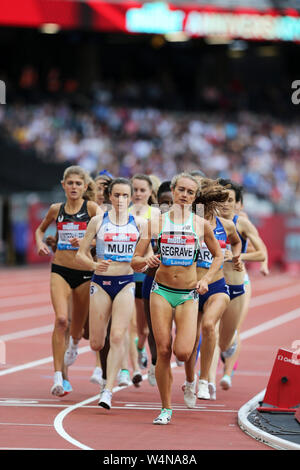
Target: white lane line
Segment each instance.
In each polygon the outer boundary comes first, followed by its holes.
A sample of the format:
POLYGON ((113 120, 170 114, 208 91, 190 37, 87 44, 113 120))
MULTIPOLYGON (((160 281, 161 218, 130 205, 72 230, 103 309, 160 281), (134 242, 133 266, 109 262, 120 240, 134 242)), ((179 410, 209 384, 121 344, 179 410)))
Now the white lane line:
POLYGON ((0 425, 11 426, 30 426, 47 427, 53 427, 53 425, 51 424, 45 424, 27 423, 12 423, 0 422, 0 425))
POLYGON ((41 303, 45 304, 47 303, 51 304, 51 300, 49 290, 47 293, 41 294, 31 294, 19 296, 18 297, 17 292, 14 297, 2 298, 1 301, 1 305, 0 303, 1 308, 14 307, 20 306, 20 304, 23 308, 26 304, 34 304, 41 303))
POLYGON ((0 313, 0 322, 2 322, 14 320, 24 318, 28 318, 40 316, 44 316, 50 314, 54 314, 52 305, 49 304, 49 305, 31 308, 28 308, 15 311, 14 312, 0 313))
MULTIPOLYGON (((2 376, 21 371, 34 367, 35 367, 49 363, 53 362, 53 358, 54 357, 50 356, 45 358, 27 363, 4 370, 0 371, 0 376, 2 376)), ((78 354, 86 353, 91 351, 90 346, 86 346, 84 347, 78 348, 78 354)))
POLYGON ((246 339, 261 333, 268 330, 276 327, 293 320, 300 318, 300 308, 291 311, 277 317, 269 321, 264 322, 257 326, 249 329, 245 331, 240 333, 241 339, 246 339))
MULTIPOLYGON (((299 286, 291 286, 293 287, 284 288, 276 292, 253 297, 250 302, 250 308, 272 303, 282 299, 285 299, 299 295, 299 286)), ((23 338, 27 337, 34 336, 52 331, 54 325, 46 325, 46 326, 38 328, 27 330, 23 330, 9 334, 0 336, 0 341, 6 341, 23 338)), ((47 305, 49 306, 38 307, 31 309, 27 309, 20 311, 26 316, 27 312, 32 312, 31 316, 38 316, 37 312, 40 311, 42 316, 47 314, 47 310, 50 315, 52 310, 51 305, 47 305)), ((19 317, 20 312, 14 312, 10 313, 8 312, 3 314, 0 313, 0 322, 3 321, 2 317, 6 320, 13 319, 21 318, 21 316, 19 317)))
POLYGON ((300 296, 299 295, 300 291, 299 284, 294 286, 281 289, 276 291, 277 292, 272 292, 258 296, 253 297, 250 301, 250 308, 251 308, 268 304, 292 297, 300 296))
MULTIPOLYGON (((63 421, 66 416, 73 411, 99 398, 99 394, 88 399, 78 403, 76 405, 72 405, 61 412, 57 415, 54 421, 54 425, 55 429, 61 437, 81 449, 86 450, 95 450, 85 445, 71 437, 65 430, 63 426, 63 421)), ((263 323, 254 328, 247 330, 241 334, 241 338, 244 339, 254 336, 262 332, 275 327, 284 323, 294 320, 300 316, 300 308, 275 318, 274 320, 263 323)), ((116 387, 113 391, 114 393, 120 389, 120 387, 116 387)), ((176 362, 171 364, 172 367, 176 367, 176 362)), ((147 377, 147 374, 143 376, 144 381, 147 377)), ((214 410, 205 410, 208 411, 216 411, 214 410)))
POLYGON ((35 328, 7 334, 5 335, 0 336, 0 341, 6 342, 12 340, 20 339, 28 337, 36 336, 42 334, 48 333, 52 331, 53 331, 53 324, 49 325, 47 325, 40 327, 35 328))

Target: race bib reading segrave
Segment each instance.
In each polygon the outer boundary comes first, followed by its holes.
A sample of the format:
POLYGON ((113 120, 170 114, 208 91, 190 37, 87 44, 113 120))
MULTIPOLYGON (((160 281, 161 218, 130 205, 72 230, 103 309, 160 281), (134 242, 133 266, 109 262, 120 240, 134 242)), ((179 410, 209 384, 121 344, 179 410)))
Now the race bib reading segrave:
POLYGON ((104 259, 110 259, 114 261, 121 262, 130 262, 133 256, 138 238, 138 233, 104 233, 103 242, 104 240, 104 259))
POLYGON ((69 240, 73 238, 83 239, 86 231, 87 226, 87 222, 58 222, 57 224, 58 238, 57 249, 62 250, 78 250, 78 247, 73 247, 69 240))
POLYGON ((195 256, 195 248, 196 240, 194 235, 172 234, 163 233, 160 241, 161 261, 164 265, 171 266, 188 266, 193 264, 195 256))

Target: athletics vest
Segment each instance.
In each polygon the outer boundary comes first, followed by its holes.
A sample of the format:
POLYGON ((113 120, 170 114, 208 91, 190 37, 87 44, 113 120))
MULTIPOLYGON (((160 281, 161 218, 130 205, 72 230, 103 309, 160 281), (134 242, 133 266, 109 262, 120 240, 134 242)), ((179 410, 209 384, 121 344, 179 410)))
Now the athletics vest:
MULTIPOLYGON (((213 261, 213 257, 207 246, 203 240, 200 246, 199 253, 197 263, 197 267, 200 267, 204 268, 209 269, 213 261)), ((226 248, 226 244, 227 236, 226 232, 219 218, 216 216, 216 226, 214 230, 214 234, 220 245, 224 257, 226 248)), ((222 269, 223 265, 219 268, 222 269)))
POLYGON ((127 224, 123 225, 116 225, 110 221, 108 212, 105 212, 103 218, 102 223, 97 234, 96 249, 97 257, 103 259, 109 259, 118 262, 131 262, 139 236, 139 231, 133 215, 129 214, 129 218, 127 224))
POLYGON ((193 226, 193 214, 192 212, 188 220, 183 224, 176 224, 170 220, 168 213, 165 213, 163 227, 158 237, 158 253, 161 254, 161 263, 167 266, 190 266, 197 260, 199 244, 199 240, 193 226))
MULTIPOLYGON (((241 253, 246 253, 247 251, 248 244, 248 240, 243 238, 239 232, 238 233, 238 229, 237 232, 242 243, 241 253)), ((233 219, 233 221, 235 225, 236 226, 239 215, 235 215, 233 219)))
POLYGON ((58 238, 57 249, 62 250, 78 250, 78 248, 72 246, 69 240, 73 238, 77 238, 82 239, 84 236, 89 222, 91 218, 88 213, 87 205, 87 201, 85 200, 82 205, 79 211, 75 214, 67 214, 65 211, 65 203, 61 204, 58 215, 56 221, 57 230, 58 238))

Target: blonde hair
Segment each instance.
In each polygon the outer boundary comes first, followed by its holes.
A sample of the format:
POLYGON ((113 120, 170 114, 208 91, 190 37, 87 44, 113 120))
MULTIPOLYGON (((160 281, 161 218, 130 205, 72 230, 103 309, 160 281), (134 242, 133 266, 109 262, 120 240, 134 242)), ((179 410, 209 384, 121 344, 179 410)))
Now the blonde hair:
POLYGON ((90 177, 88 173, 81 167, 78 165, 73 165, 71 166, 66 168, 63 175, 63 181, 65 181, 70 175, 74 174, 78 176, 83 179, 84 183, 87 184, 89 183, 89 179, 90 177))
POLYGON ((149 175, 149 176, 152 182, 152 201, 156 203, 157 203, 157 192, 159 187, 161 183, 161 181, 156 175, 152 174, 149 175))
POLYGON ((87 184, 87 188, 85 192, 82 196, 84 200, 91 201, 96 201, 96 183, 91 177, 88 172, 78 165, 73 165, 65 169, 63 176, 63 181, 66 181, 67 178, 74 174, 80 177, 83 181, 86 186, 87 184))
POLYGON ((197 195, 198 195, 200 187, 197 179, 189 173, 185 172, 183 172, 174 176, 171 181, 171 189, 174 189, 176 186, 179 179, 183 178, 187 178, 193 181, 197 186, 197 195))

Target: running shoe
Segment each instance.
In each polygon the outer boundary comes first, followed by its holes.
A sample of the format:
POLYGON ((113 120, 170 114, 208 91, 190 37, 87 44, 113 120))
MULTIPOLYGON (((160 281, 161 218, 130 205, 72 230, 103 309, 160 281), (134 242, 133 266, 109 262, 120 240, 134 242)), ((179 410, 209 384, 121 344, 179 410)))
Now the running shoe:
POLYGON ((220 386, 221 386, 223 390, 228 390, 232 385, 231 378, 230 376, 225 374, 220 381, 220 386))
POLYGON ((143 379, 141 373, 139 371, 135 371, 133 374, 132 379, 132 381, 135 387, 140 387, 140 383, 141 383, 143 379))
POLYGON ((54 382, 54 383, 51 389, 51 394, 58 397, 62 397, 66 394, 64 389, 63 384, 62 382, 54 382))
POLYGON ((78 355, 77 344, 76 347, 75 347, 70 344, 69 345, 66 351, 65 350, 64 360, 64 364, 69 367, 70 366, 74 363, 78 355))
POLYGON ((160 415, 156 418, 153 420, 153 424, 160 425, 165 425, 170 423, 172 415, 172 410, 168 410, 164 408, 163 410, 162 408, 160 415))
POLYGON ((198 385, 198 391, 197 398, 200 399, 210 400, 210 395, 208 385, 208 381, 201 379, 200 378, 198 385))
POLYGON ((183 361, 179 361, 175 355, 175 359, 177 366, 181 367, 185 364, 184 363, 183 361))
POLYGON ((138 354, 138 363, 141 368, 144 369, 147 367, 148 361, 148 356, 145 347, 141 348, 143 349, 138 348, 138 338, 136 338, 135 341, 138 354))
POLYGON ((94 384, 101 385, 102 383, 102 369, 99 367, 95 367, 95 368, 91 377, 90 378, 90 382, 94 384))
POLYGON ((194 408, 196 404, 196 377, 195 375, 195 379, 192 383, 188 382, 185 382, 184 395, 184 401, 187 407, 190 408, 194 408))
POLYGON ((148 381, 151 386, 156 386, 157 382, 156 383, 155 369, 155 365, 151 364, 148 373, 148 381))
POLYGON ((131 383, 129 371, 127 369, 124 369, 120 370, 118 378, 118 386, 129 386, 131 383))
POLYGON ((104 408, 109 410, 111 407, 112 392, 110 390, 106 389, 105 389, 101 392, 100 399, 98 405, 104 408))
POLYGON ((208 384, 208 388, 210 396, 210 400, 216 400, 216 385, 213 383, 209 382, 208 384))
POLYGON ((63 384, 64 394, 61 396, 64 396, 68 394, 73 390, 71 385, 69 381, 66 379, 63 380, 63 384))

